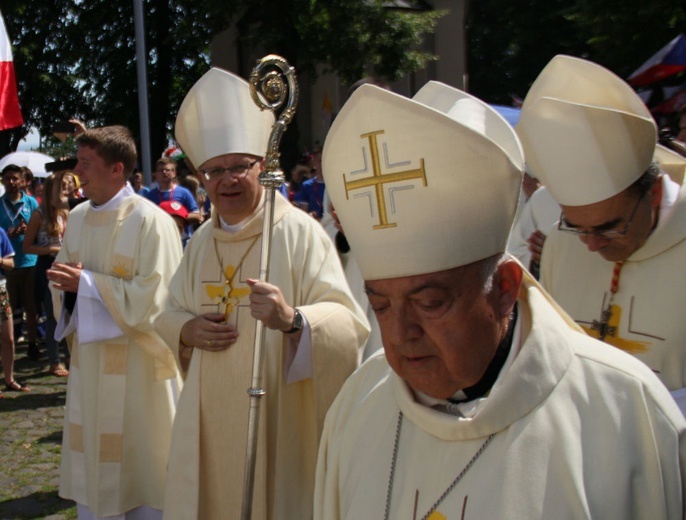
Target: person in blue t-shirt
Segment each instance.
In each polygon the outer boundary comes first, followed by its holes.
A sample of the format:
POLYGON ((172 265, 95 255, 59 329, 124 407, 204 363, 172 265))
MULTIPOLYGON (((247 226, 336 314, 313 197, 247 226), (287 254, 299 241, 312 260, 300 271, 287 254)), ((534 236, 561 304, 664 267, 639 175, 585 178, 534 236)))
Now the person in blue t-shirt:
POLYGON ((323 203, 325 188, 321 164, 321 150, 316 150, 313 155, 314 164, 313 169, 315 176, 303 182, 300 189, 294 196, 293 201, 295 205, 308 212, 310 215, 318 220, 322 220, 323 210, 323 203))
POLYGON ((141 172, 135 172, 129 177, 129 182, 136 193, 143 196, 151 189, 146 186, 145 187, 143 175, 141 172))
POLYGON ((176 165, 173 160, 166 158, 162 158, 156 161, 154 175, 158 187, 150 189, 147 193, 143 194, 144 197, 150 200, 159 206, 162 201, 176 201, 182 204, 188 212, 187 220, 190 228, 201 220, 199 209, 194 196, 188 189, 178 185, 176 181, 176 165))
POLYGON ((9 164, 2 171, 2 183, 5 188, 5 193, 0 199, 0 226, 4 229, 8 236, 15 252, 14 261, 14 269, 6 273, 8 293, 15 320, 21 322, 22 310, 26 317, 25 325, 28 342, 28 357, 32 360, 38 360, 40 354, 36 343, 37 339, 37 312, 34 291, 35 266, 38 256, 23 253, 23 242, 27 224, 33 211, 39 207, 36 200, 22 191, 23 183, 22 170, 20 166, 9 164))

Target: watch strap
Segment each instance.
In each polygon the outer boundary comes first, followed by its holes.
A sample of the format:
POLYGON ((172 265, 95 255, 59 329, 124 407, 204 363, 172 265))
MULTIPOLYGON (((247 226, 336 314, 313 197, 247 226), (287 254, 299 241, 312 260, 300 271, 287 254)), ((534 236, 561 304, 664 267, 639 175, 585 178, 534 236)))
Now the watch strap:
POLYGON ((287 334, 291 334, 302 330, 303 326, 303 317, 299 310, 296 307, 294 310, 294 317, 293 324, 292 328, 283 332, 287 334))

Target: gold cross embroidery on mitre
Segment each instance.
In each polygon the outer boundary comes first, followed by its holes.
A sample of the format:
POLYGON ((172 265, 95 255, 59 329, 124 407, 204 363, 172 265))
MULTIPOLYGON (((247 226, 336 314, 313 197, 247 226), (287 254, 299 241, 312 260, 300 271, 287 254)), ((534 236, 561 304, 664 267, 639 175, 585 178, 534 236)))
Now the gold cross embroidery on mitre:
POLYGON ((373 229, 380 229, 392 227, 396 227, 397 223, 388 223, 386 203, 384 195, 384 184, 408 180, 421 179, 425 188, 427 185, 426 172, 424 166, 424 158, 420 159, 420 167, 415 169, 391 173, 383 173, 381 167, 378 148, 377 136, 384 133, 383 129, 359 136, 362 138, 367 138, 369 143, 373 175, 362 179, 346 181, 344 173, 344 182, 347 200, 350 191, 368 187, 374 187, 379 215, 379 224, 374 226, 373 229))
POLYGON ((206 293, 211 300, 220 307, 223 306, 223 312, 227 318, 239 303, 242 298, 250 293, 250 287, 238 288, 234 288, 233 280, 236 270, 234 266, 230 265, 225 268, 225 277, 226 283, 219 285, 206 284, 206 293))

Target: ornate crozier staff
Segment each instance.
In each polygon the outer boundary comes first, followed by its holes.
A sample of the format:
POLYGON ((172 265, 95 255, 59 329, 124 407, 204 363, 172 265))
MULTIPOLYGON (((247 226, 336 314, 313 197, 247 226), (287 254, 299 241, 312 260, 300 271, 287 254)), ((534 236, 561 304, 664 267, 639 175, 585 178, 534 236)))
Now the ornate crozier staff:
MULTIPOLYGON (((265 197, 263 228, 261 240, 260 281, 267 282, 269 275, 270 252, 272 236, 275 193, 284 181, 285 177, 279 163, 279 145, 284 131, 293 118, 298 100, 298 88, 295 76, 295 70, 281 56, 269 55, 258 61, 250 76, 250 89, 253 100, 263 110, 273 110, 276 119, 269 138, 264 171, 259 174, 259 182, 265 189, 265 197), (285 107, 277 119, 277 112, 287 100, 285 107)), ((248 391, 250 401, 247 444, 241 520, 251 520, 260 405, 261 399, 265 394, 262 384, 262 361, 266 330, 263 323, 257 319, 256 325, 251 386, 248 391)))

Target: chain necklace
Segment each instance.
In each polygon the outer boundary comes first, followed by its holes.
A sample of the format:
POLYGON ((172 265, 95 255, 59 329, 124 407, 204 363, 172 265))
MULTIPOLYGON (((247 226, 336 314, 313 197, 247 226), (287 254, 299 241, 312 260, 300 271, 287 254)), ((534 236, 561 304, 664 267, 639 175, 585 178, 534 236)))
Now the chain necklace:
POLYGON ((610 289, 610 296, 606 308, 602 311, 600 321, 594 320, 590 329, 598 331, 598 339, 604 341, 607 336, 614 336, 616 332, 616 327, 608 325, 612 315, 612 306, 615 294, 618 292, 619 286, 619 278, 623 262, 615 262, 610 289))
POLYGON ((221 274, 225 281, 225 290, 222 296, 222 302, 224 305, 224 312, 226 319, 230 315, 232 311, 237 305, 240 298, 244 295, 243 292, 250 293, 250 289, 239 290, 235 289, 233 284, 235 276, 241 269, 243 263, 261 235, 257 235, 250 244, 238 263, 235 267, 232 274, 229 276, 224 268, 218 249, 217 240, 213 236, 214 247, 216 258, 219 265, 221 274))
MULTIPOLYGON (((422 520, 427 520, 436 510, 440 504, 444 501, 489 445, 495 435, 494 433, 489 435, 481 446, 472 458, 441 495, 422 518, 422 520)), ((395 471, 396 467, 398 450, 403 419, 403 414, 400 410, 398 417, 389 481, 385 509, 385 520, 389 519, 391 499, 392 495, 395 471)))

